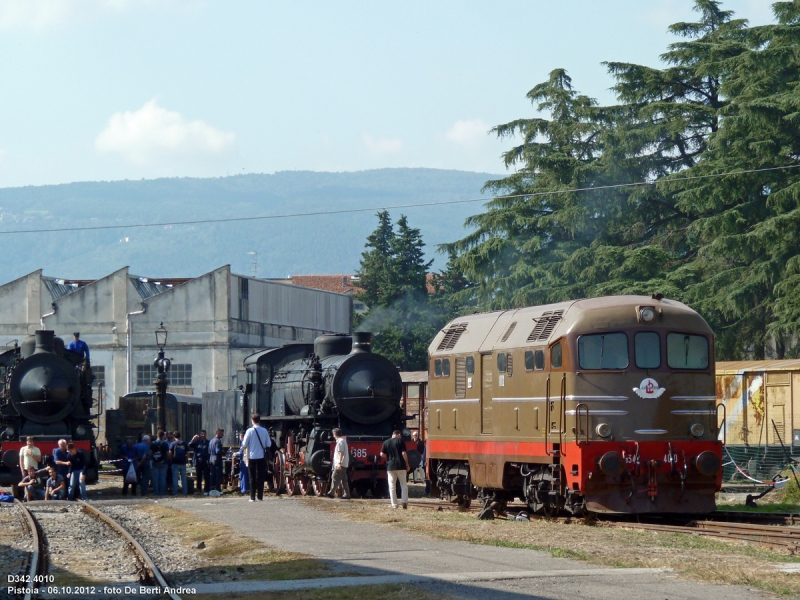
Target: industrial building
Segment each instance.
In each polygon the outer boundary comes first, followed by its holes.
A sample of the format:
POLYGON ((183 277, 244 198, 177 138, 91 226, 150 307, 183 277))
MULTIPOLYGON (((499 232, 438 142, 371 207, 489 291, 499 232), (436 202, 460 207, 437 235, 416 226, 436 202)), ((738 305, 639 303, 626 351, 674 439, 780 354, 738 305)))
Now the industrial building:
POLYGON ((245 357, 261 349, 280 346, 293 342, 311 342, 322 333, 351 333, 353 305, 351 295, 332 292, 234 274, 227 265, 199 277, 188 279, 156 279, 132 275, 126 267, 97 280, 68 280, 45 276, 39 270, 0 286, 0 345, 12 345, 38 329, 52 329, 68 343, 76 330, 89 346, 96 387, 104 388, 105 408, 117 408, 119 397, 129 392, 152 390, 156 371, 152 364, 157 352, 155 331, 162 322, 168 333, 166 355, 173 361, 169 376, 171 392, 200 396, 203 392, 230 389, 238 385, 237 376, 245 357))

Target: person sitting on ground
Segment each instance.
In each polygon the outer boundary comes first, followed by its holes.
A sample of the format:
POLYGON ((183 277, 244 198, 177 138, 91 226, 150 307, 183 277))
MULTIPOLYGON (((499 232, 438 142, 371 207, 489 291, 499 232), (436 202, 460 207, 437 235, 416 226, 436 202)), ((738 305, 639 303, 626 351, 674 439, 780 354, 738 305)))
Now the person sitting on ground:
POLYGON ((48 469, 49 477, 46 482, 45 489, 45 500, 49 500, 53 499, 62 500, 66 497, 67 489, 66 479, 60 474, 54 466, 50 466, 48 469))
POLYGON ((41 450, 34 445, 35 440, 33 436, 28 436, 26 440, 26 446, 21 449, 19 455, 19 463, 21 476, 24 477, 28 474, 30 468, 34 468, 34 470, 38 470, 42 457, 41 450))
POLYGON ((386 465, 387 470, 390 499, 392 508, 397 509, 398 505, 396 487, 396 481, 400 482, 402 497, 402 505, 403 509, 407 509, 408 501, 408 488, 406 475, 410 470, 407 451, 405 443, 402 438, 402 432, 398 430, 394 430, 391 438, 384 442, 381 451, 381 457, 387 460, 386 465))
POLYGON ((348 478, 349 456, 349 449, 345 438, 340 428, 334 428, 332 432, 336 441, 332 466, 332 476, 331 491, 327 494, 329 498, 334 498, 337 491, 341 488, 341 499, 346 500, 350 500, 350 492, 348 478))
POLYGON ((45 482, 40 474, 38 473, 36 468, 30 467, 27 474, 20 482, 18 486, 24 490, 26 501, 30 502, 36 500, 41 500, 45 499, 45 482))
POLYGON ((69 443, 67 447, 70 455, 69 491, 68 492, 69 500, 75 501, 78 489, 80 489, 80 496, 83 501, 87 501, 85 478, 86 458, 83 452, 78 450, 73 443, 69 443))

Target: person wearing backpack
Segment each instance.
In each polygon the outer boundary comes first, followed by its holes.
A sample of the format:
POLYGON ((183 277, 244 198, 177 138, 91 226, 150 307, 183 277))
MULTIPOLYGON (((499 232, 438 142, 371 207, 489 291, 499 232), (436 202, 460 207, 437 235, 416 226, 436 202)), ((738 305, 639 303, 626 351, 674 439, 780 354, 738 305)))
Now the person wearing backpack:
POLYGON ((151 453, 151 461, 152 465, 151 469, 153 482, 154 496, 162 496, 166 495, 167 456, 170 448, 165 440, 165 431, 159 431, 157 439, 151 443, 150 449, 151 453))
POLYGON ((185 443, 181 438, 181 433, 176 431, 174 434, 174 440, 169 446, 169 451, 168 458, 171 462, 172 470, 172 495, 177 496, 178 480, 180 475, 181 489, 184 496, 188 495, 186 471, 187 453, 187 448, 185 443))
POLYGON ((253 426, 247 430, 241 444, 242 451, 247 450, 248 456, 248 472, 250 483, 250 502, 254 502, 257 496, 259 501, 263 501, 265 475, 267 458, 270 454, 272 442, 267 430, 260 426, 260 414, 254 413, 251 418, 253 426))

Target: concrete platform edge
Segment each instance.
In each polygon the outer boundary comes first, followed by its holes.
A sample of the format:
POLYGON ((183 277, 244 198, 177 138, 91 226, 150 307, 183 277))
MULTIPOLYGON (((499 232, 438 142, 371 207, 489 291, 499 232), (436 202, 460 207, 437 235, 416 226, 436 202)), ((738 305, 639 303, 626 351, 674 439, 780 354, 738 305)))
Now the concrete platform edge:
POLYGON ((406 574, 373 576, 338 577, 298 580, 241 581, 213 584, 190 584, 182 587, 195 588, 197 594, 211 594, 286 591, 300 589, 318 589, 353 586, 422 583, 445 582, 451 583, 519 579, 616 575, 620 576, 627 575, 652 574, 671 571, 670 569, 650 568, 597 568, 595 569, 571 569, 540 571, 513 571, 450 573, 434 573, 419 575, 406 574))

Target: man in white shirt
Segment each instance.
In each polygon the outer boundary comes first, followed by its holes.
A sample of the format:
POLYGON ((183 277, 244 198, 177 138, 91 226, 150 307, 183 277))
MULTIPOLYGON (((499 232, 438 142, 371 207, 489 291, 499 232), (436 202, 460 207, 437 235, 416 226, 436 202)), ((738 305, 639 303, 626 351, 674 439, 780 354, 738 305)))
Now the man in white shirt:
POLYGON ((257 496, 259 501, 263 501, 264 485, 267 455, 267 449, 273 445, 267 430, 260 426, 260 414, 254 413, 251 418, 253 426, 247 430, 241 444, 242 451, 247 450, 248 460, 248 472, 250 483, 250 502, 254 502, 257 496))
POLYGON ((341 499, 350 500, 350 494, 347 470, 349 463, 349 449, 345 438, 343 437, 341 429, 335 427, 332 432, 336 441, 334 452, 332 468, 332 485, 331 490, 328 494, 329 498, 334 498, 338 488, 341 487, 342 491, 341 499))

